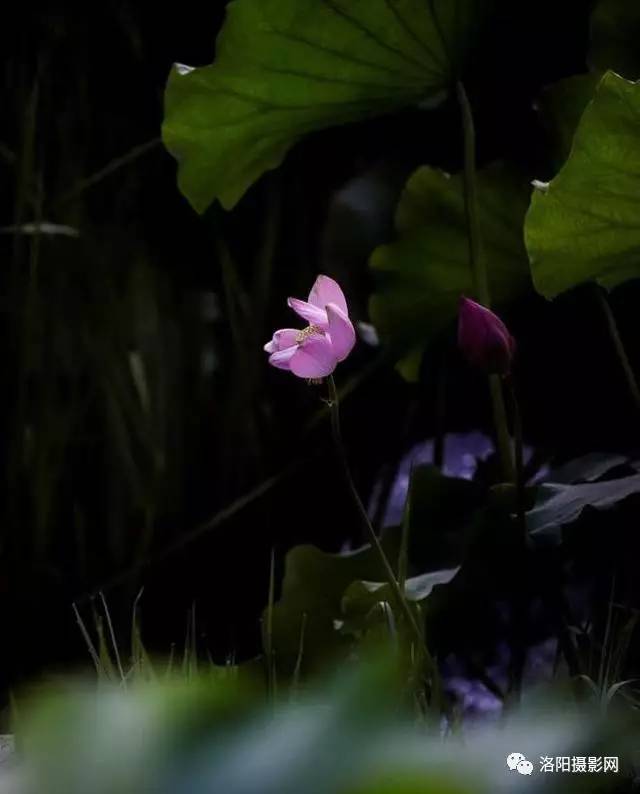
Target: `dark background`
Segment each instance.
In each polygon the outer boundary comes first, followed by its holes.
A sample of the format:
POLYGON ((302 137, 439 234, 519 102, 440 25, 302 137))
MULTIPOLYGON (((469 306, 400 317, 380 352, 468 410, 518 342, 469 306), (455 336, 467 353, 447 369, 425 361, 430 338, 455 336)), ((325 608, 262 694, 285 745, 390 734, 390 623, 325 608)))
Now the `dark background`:
MULTIPOLYGON (((395 196, 412 169, 424 162, 456 172, 462 163, 459 120, 454 102, 430 112, 412 112, 314 135, 293 149, 280 171, 261 179, 231 215, 215 207, 198 217, 176 188, 174 162, 159 142, 164 84, 173 62, 201 65, 211 62, 224 12, 223 2, 158 5, 112 0, 98 4, 24 3, 4 27, 0 136, 3 384, 0 470, 3 476, 0 575, 0 610, 4 636, 0 688, 4 694, 25 677, 89 660, 71 608, 74 600, 88 625, 103 607, 89 596, 102 588, 119 635, 126 644, 134 598, 145 586, 140 603, 144 641, 156 652, 183 645, 189 610, 195 605, 200 647, 218 661, 248 657, 259 649, 259 617, 267 596, 270 552, 275 549, 278 575, 286 548, 309 540, 331 551, 359 538, 355 516, 331 457, 326 422, 305 429, 322 404, 322 391, 267 367, 261 345, 287 321, 286 295, 305 296, 319 270, 344 282, 355 319, 364 321, 372 282, 362 250, 356 245, 335 256, 326 241, 337 236, 341 217, 331 197, 351 179, 375 171, 395 196), (189 543, 186 534, 291 462, 295 468, 275 488, 189 543), (267 301, 254 284, 269 217, 277 231, 267 301), (149 395, 144 411, 129 361, 132 350, 142 352, 149 395), (17 233, 15 229, 37 220, 70 227, 77 236, 17 233), (203 293, 220 308, 215 317, 202 316, 203 293), (234 331, 232 315, 242 303, 237 284, 249 305, 234 331), (216 362, 212 373, 202 374, 203 355, 216 362)), ((550 304, 532 296, 506 317, 518 341, 517 377, 527 442, 560 459, 592 450, 627 450, 635 446, 637 422, 593 289, 585 288, 550 304)), ((551 178, 545 128, 533 105, 546 85, 586 69, 590 2, 501 3, 490 38, 468 67, 467 83, 477 117, 480 164, 504 158, 518 163, 530 178, 551 178)), ((447 429, 490 428, 485 382, 460 362, 450 335, 424 363, 421 383, 408 386, 387 362, 377 366, 379 351, 362 344, 339 372, 341 382, 372 368, 343 407, 346 442, 358 485, 367 496, 384 466, 434 431, 436 364, 448 350, 447 429)), ((613 293, 612 302, 633 362, 639 364, 633 285, 613 293)), ((381 242, 393 235, 389 202, 382 199, 374 236, 381 242)))

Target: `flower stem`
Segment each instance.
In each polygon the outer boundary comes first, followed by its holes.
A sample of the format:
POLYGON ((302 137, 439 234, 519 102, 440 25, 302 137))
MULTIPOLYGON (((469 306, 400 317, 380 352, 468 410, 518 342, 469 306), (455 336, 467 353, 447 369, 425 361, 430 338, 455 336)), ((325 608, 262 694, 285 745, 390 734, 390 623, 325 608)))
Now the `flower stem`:
POLYGON ((628 385, 630 394, 638 410, 640 410, 640 388, 619 331, 617 323, 607 296, 604 290, 598 286, 596 290, 607 324, 609 332, 628 385))
MULTIPOLYGON (((478 207, 476 168, 476 137, 472 109, 463 82, 457 82, 457 95, 462 118, 464 142, 464 180, 465 206, 469 243, 469 256, 473 277, 475 293, 479 302, 489 309, 491 304, 488 275, 484 256, 478 207)), ((490 375, 489 380, 494 422, 500 459, 505 480, 511 482, 515 481, 515 471, 503 392, 500 378, 496 375, 490 375)))
POLYGON ((469 243, 469 255, 473 276, 476 295, 478 301, 490 309, 490 294, 487 270, 485 266, 478 208, 476 168, 476 141, 475 126, 471 106, 463 83, 457 82, 457 93, 462 119, 464 143, 464 176, 465 206, 469 243))
POLYGON ((508 377, 503 381, 509 396, 512 415, 515 455, 516 494, 515 503, 518 532, 515 538, 514 554, 510 559, 510 564, 514 573, 514 596, 511 620, 512 626, 512 656, 509 668, 510 692, 517 703, 521 696, 523 674, 526 663, 529 622, 529 564, 527 555, 528 539, 526 516, 526 487, 522 419, 516 391, 512 378, 508 377))
POLYGON ((509 431, 501 376, 493 374, 489 376, 489 382, 492 405, 494 425, 495 429, 499 456, 502 468, 503 476, 506 482, 516 482, 516 472, 513 458, 511 437, 509 431))
POLYGON ((426 645, 424 637, 413 612, 400 585, 390 562, 368 516, 366 509, 359 495, 351 474, 342 438, 339 409, 339 399, 334 379, 331 374, 327 379, 329 392, 332 434, 345 479, 358 510, 361 519, 371 544, 375 550, 384 571, 386 579, 396 602, 407 622, 418 648, 423 654, 426 665, 432 676, 431 688, 435 700, 439 692, 439 678, 437 668, 426 645))
POLYGON ((441 355, 437 372, 436 391, 434 448, 433 457, 433 464, 441 471, 443 471, 445 457, 446 435, 446 410, 447 388, 447 371, 446 367, 445 356, 441 355))
POLYGON ((526 547, 527 537, 526 512, 526 479, 524 461, 524 448, 522 418, 516 391, 512 378, 508 377, 505 382, 510 398, 513 421, 513 426, 515 461, 516 507, 516 513, 523 541, 526 547))

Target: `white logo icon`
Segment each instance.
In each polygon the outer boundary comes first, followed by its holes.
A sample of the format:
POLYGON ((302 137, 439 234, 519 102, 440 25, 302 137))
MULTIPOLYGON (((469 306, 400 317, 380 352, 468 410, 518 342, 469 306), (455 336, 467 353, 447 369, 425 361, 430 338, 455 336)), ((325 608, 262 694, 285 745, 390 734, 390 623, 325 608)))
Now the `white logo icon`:
POLYGON ((514 752, 508 755, 506 761, 509 770, 516 771, 520 774, 525 775, 531 775, 533 771, 533 764, 521 753, 514 752))
POLYGON ((533 764, 529 761, 523 758, 518 764, 516 768, 518 772, 523 775, 531 775, 533 771, 533 764))

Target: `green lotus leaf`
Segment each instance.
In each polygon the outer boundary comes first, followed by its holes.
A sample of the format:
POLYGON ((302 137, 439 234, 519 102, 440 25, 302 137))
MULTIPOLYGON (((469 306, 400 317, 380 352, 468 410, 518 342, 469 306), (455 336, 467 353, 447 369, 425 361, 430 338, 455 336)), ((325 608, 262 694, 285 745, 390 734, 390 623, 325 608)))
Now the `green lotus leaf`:
POLYGON ((179 187, 197 211, 203 211, 216 199, 230 209, 264 172, 279 166, 288 150, 304 135, 330 126, 358 121, 413 105, 432 104, 447 94, 476 29, 480 8, 485 17, 487 4, 475 0, 231 0, 225 23, 218 38, 215 63, 198 69, 176 65, 167 84, 163 136, 166 147, 179 161, 179 187))
POLYGON ((525 230, 534 283, 540 293, 549 299, 584 282, 594 281, 606 288, 611 288, 629 279, 640 276, 640 86, 609 71, 600 82, 578 125, 569 158, 554 180, 536 190, 527 216, 525 230))

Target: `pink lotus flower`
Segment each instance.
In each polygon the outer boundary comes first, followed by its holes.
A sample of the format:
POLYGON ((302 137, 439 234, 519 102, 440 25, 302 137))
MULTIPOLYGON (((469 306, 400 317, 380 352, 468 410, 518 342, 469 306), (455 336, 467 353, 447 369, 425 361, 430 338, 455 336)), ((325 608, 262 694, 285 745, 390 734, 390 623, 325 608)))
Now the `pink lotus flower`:
POLYGON ((263 347, 269 355, 269 363, 278 368, 291 371, 296 376, 309 379, 323 378, 331 374, 339 362, 347 357, 355 345, 355 330, 349 318, 345 296, 336 281, 321 274, 316 280, 306 302, 292 297, 287 300, 288 304, 295 312, 310 324, 304 329, 282 329, 275 332, 271 341, 263 347))
POLYGON ((502 320, 487 308, 463 296, 460 300, 459 311, 458 340, 459 346, 470 363, 490 374, 497 374, 505 376, 509 373, 516 346, 515 341, 502 320))

